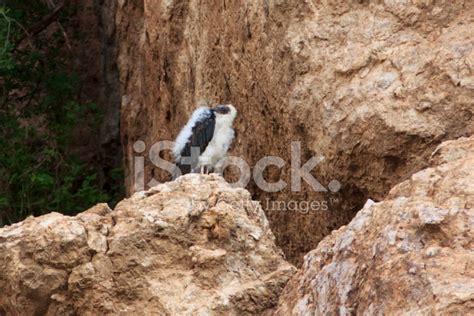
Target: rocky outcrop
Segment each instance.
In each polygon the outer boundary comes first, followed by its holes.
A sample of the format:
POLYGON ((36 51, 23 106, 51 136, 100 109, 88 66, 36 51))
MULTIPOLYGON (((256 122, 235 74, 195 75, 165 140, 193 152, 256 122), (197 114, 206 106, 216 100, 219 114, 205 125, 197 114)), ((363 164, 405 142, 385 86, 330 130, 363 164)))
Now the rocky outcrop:
POLYGON ((112 211, 105 205, 98 205, 74 217, 53 213, 36 218, 31 217, 23 222, 0 229, 0 314, 15 315, 135 314, 150 313, 163 315, 230 314, 261 313, 270 311, 277 303, 279 294, 295 269, 283 259, 281 251, 276 246, 266 218, 258 203, 251 200, 248 192, 242 189, 232 189, 221 177, 213 176, 188 175, 174 182, 161 185, 145 192, 140 192, 123 201, 112 211))
POLYGON ((474 182, 474 137, 444 143, 433 153, 431 161, 433 166, 414 174, 410 179, 395 186, 384 202, 375 203, 370 200, 351 222, 324 239, 315 250, 305 256, 303 267, 288 284, 281 296, 277 315, 366 314, 370 315, 395 314, 435 315, 442 314, 466 315, 474 311, 474 182))
MULTIPOLYGON (((315 171, 319 181, 326 187, 334 178, 343 184, 338 194, 314 192, 308 187, 297 193, 287 190, 276 193, 261 192, 253 182, 248 187, 254 197, 264 203, 266 199, 284 201, 331 201, 330 212, 303 214, 265 210, 278 242, 295 262, 335 228, 348 223, 367 198, 380 201, 393 186, 425 167, 430 154, 443 141, 473 134, 472 101, 474 97, 473 57, 474 53, 474 1, 249 1, 243 3, 235 1, 119 1, 116 23, 119 47, 118 60, 123 93, 121 127, 126 162, 128 191, 133 191, 134 157, 148 152, 134 152, 133 145, 136 140, 145 141, 148 151, 154 142, 173 139, 199 101, 232 102, 239 110, 237 121, 237 138, 231 154, 243 157, 252 167, 262 157, 272 155, 281 157, 288 163, 281 169, 270 169, 267 176, 270 181, 290 179, 290 141, 302 141, 302 162, 320 154, 326 158, 315 171)), ((144 178, 162 180, 169 176, 147 161, 144 178)))

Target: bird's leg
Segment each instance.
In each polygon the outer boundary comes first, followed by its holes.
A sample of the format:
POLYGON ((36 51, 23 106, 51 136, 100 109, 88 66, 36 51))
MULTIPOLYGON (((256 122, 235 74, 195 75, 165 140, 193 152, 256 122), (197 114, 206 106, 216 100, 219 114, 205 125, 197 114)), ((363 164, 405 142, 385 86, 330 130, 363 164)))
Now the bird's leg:
POLYGON ((204 174, 204 167, 206 166, 203 165, 201 166, 200 167, 200 174, 204 174))
POLYGON ((204 165, 202 166, 201 167, 201 174, 209 174, 210 172, 210 167, 208 165, 204 165))

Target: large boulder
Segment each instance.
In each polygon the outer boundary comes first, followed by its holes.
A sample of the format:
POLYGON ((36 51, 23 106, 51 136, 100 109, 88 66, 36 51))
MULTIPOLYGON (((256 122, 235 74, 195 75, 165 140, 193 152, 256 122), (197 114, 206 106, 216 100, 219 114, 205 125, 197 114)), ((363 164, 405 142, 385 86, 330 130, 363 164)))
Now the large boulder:
MULTIPOLYGON (((122 90, 121 129, 126 165, 128 193, 134 190, 135 157, 146 155, 152 144, 161 140, 173 140, 201 99, 212 102, 231 102, 240 110, 236 122, 237 135, 232 154, 242 157, 253 167, 258 160, 267 155, 281 156, 287 163, 281 170, 270 168, 266 177, 272 182, 280 177, 289 183, 290 141, 301 141, 303 162, 314 156, 322 155, 326 158, 315 170, 318 180, 326 187, 334 179, 343 184, 337 195, 316 193, 308 187, 297 193, 286 190, 276 193, 261 192, 253 182, 248 187, 253 196, 265 205, 265 201, 332 201, 330 211, 305 214, 265 210, 278 243, 295 263, 335 228, 348 223, 367 198, 381 201, 393 186, 425 167, 429 155, 442 141, 471 135, 474 131, 472 101, 474 97, 474 2, 462 0, 444 1, 285 1, 237 1, 119 0, 117 15, 118 59, 122 90), (138 139, 146 142, 146 152, 135 151, 133 145, 138 139)), ((144 175, 147 183, 152 177, 163 181, 169 175, 157 168, 147 159, 144 175)))
POLYGON ((284 260, 280 249, 275 246, 274 237, 259 203, 251 200, 248 192, 242 189, 233 189, 219 176, 187 175, 174 182, 161 185, 146 192, 140 192, 123 201, 112 211, 105 205, 99 205, 74 217, 53 213, 36 218, 29 218, 23 222, 0 229, 0 314, 14 315, 137 314, 184 315, 261 313, 270 311, 277 303, 279 294, 296 269, 284 260))
POLYGON ((445 314, 466 315, 472 313, 474 307, 474 137, 443 143, 432 155, 432 166, 415 174, 408 180, 394 187, 385 201, 377 203, 369 201, 351 222, 324 239, 317 248, 306 255, 302 269, 289 282, 280 299, 277 315, 367 314, 372 315, 394 314, 429 315, 445 314))

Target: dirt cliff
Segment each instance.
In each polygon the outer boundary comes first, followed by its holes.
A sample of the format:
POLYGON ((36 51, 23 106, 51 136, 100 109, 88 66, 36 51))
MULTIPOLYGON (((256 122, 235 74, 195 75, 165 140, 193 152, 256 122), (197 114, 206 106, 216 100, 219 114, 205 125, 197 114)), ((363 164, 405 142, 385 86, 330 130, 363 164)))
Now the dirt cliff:
POLYGON ((119 203, 112 212, 105 204, 100 204, 74 217, 53 213, 36 218, 31 217, 22 222, 0 229, 0 315, 37 315, 158 314, 162 315, 237 314, 269 312, 276 306, 280 292, 296 269, 284 260, 281 250, 275 246, 273 236, 264 213, 258 203, 251 200, 247 190, 231 188, 222 178, 213 176, 188 175, 174 182, 158 186, 149 191, 142 191, 119 203))
POLYGON ((288 284, 281 296, 277 315, 291 315, 362 314, 372 315, 391 314, 441 315, 451 314, 466 315, 474 311, 474 252, 474 182, 474 137, 443 143, 434 153, 431 160, 432 166, 413 175, 410 179, 395 186, 384 201, 377 203, 369 201, 350 223, 328 236, 312 251, 305 256, 303 267, 288 284))
MULTIPOLYGON (((441 141, 471 135, 474 131, 472 116, 474 92, 474 3, 470 1, 246 1, 125 1, 119 1, 117 12, 118 61, 122 91, 121 130, 127 173, 127 186, 130 193, 133 189, 134 157, 146 154, 153 143, 162 140, 173 140, 191 112, 202 99, 211 103, 232 102, 239 110, 236 126, 237 138, 231 154, 243 157, 252 167, 262 157, 272 155, 282 157, 287 163, 281 170, 272 166, 265 175, 270 182, 282 178, 289 183, 290 145, 292 141, 301 141, 303 163, 313 156, 324 156, 325 160, 315 168, 314 174, 325 188, 333 179, 343 184, 339 192, 314 192, 307 186, 300 192, 285 191, 276 193, 261 192, 253 182, 248 187, 254 198, 262 202, 278 243, 293 262, 300 262, 301 257, 334 229, 348 223, 367 198, 381 201, 392 186, 427 166, 428 156, 441 141), (267 201, 316 201, 329 203, 328 212, 282 212, 265 206, 267 201), (132 149, 136 140, 145 141, 147 151, 139 154, 132 149)), ((156 168, 147 160, 144 174, 146 179, 165 180, 168 175, 156 168)))

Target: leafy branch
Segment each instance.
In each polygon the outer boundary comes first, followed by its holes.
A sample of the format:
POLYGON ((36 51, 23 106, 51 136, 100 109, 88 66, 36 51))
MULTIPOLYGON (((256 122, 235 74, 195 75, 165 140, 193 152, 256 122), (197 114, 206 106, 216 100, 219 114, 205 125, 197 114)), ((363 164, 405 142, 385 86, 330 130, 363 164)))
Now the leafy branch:
POLYGON ((120 199, 122 190, 121 186, 123 173, 121 169, 110 170, 106 176, 115 181, 106 190, 101 176, 103 172, 100 165, 84 160, 74 152, 74 143, 78 126, 89 129, 93 133, 98 133, 102 114, 94 103, 78 103, 79 85, 78 76, 70 71, 72 59, 71 52, 66 50, 62 37, 66 38, 66 46, 69 46, 69 39, 60 21, 68 21, 70 13, 63 1, 57 6, 50 0, 45 4, 40 1, 14 0, 12 5, 0 4, 0 87, 1 91, 0 114, 0 226, 21 220, 29 215, 40 215, 50 211, 60 211, 67 214, 72 214, 85 209, 99 202, 113 202, 120 199), (49 32, 42 32, 55 23, 56 27, 49 32), (30 45, 20 45, 27 38, 30 45))

